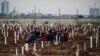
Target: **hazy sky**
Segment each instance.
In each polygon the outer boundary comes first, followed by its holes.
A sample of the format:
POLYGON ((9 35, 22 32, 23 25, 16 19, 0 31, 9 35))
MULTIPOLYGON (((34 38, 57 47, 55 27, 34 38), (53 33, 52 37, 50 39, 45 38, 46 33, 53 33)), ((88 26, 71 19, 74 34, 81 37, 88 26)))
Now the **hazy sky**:
MULTIPOLYGON (((49 13, 54 14, 58 14, 58 9, 61 8, 61 14, 76 14, 76 10, 78 7, 79 13, 80 14, 88 14, 90 4, 93 8, 95 2, 96 4, 96 6, 100 8, 100 3, 99 5, 100 1, 100 0, 6 0, 9 1, 10 5, 10 13, 13 9, 15 5, 17 11, 21 13, 27 13, 32 12, 33 9, 34 11, 35 5, 36 3, 36 9, 39 10, 40 10, 40 12, 47 14, 49 13)), ((0 0, 0 13, 1 11, 1 2, 4 0, 0 0)))

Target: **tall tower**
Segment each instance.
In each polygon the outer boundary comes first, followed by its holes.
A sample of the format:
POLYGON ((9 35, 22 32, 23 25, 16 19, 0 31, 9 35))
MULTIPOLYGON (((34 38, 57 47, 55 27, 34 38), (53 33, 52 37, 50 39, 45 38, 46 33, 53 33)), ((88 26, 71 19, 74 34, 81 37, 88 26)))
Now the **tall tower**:
POLYGON ((96 7, 96 3, 95 2, 94 7, 90 7, 89 10, 90 17, 95 17, 100 16, 100 11, 98 7, 96 7))
POLYGON ((58 11, 59 13, 59 22, 58 22, 60 26, 61 22, 60 20, 61 18, 61 10, 60 7, 58 11))
POLYGON ((79 16, 79 11, 77 7, 76 11, 76 15, 79 16))
POLYGON ((1 14, 6 15, 8 15, 9 11, 9 2, 8 2, 5 0, 2 2, 1 3, 1 14))

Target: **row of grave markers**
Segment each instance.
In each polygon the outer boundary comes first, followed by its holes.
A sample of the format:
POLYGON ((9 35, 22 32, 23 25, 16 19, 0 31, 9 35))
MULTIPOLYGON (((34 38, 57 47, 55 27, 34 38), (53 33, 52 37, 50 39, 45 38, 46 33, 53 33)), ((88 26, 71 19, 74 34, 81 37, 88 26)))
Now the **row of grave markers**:
MULTIPOLYGON (((90 48, 93 48, 93 37, 91 35, 90 40, 90 48)), ((77 45, 77 49, 78 49, 76 52, 76 56, 79 56, 79 45, 77 45)), ((25 44, 25 50, 28 51, 29 49, 28 44, 29 43, 25 44)), ((96 33, 96 48, 98 45, 98 37, 96 33)), ((58 46, 58 42, 60 42, 56 36, 56 41, 54 42, 56 46, 57 44, 58 46)), ((43 40, 41 43, 41 48, 43 48, 44 47, 43 40)), ((34 43, 34 47, 33 50, 36 51, 36 43, 34 43)), ((86 43, 84 43, 84 51, 86 51, 86 43)), ((5 37, 5 46, 7 43, 7 37, 5 37)), ((22 54, 24 54, 24 49, 23 51, 24 47, 22 47, 22 54)), ((16 55, 18 55, 18 52, 16 48, 16 55)), ((16 36, 15 38, 15 44, 16 42, 16 36)))

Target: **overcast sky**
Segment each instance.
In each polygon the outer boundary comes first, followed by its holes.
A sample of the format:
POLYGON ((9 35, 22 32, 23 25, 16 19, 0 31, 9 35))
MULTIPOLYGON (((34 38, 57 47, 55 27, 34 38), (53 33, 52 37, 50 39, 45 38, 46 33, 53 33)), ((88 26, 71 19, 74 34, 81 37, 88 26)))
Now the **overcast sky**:
MULTIPOLYGON (((33 9, 34 11, 35 5, 36 3, 36 9, 39 10, 40 10, 40 12, 47 14, 49 13, 54 14, 58 14, 58 9, 61 8, 61 14, 76 14, 76 10, 78 7, 79 13, 80 14, 84 14, 82 15, 87 14, 88 14, 90 4, 92 8, 93 6, 94 8, 94 3, 96 3, 96 6, 100 8, 100 3, 99 5, 100 1, 100 0, 6 0, 9 1, 10 7, 10 13, 13 9, 15 5, 17 11, 21 13, 27 13, 32 12, 33 9)), ((0 0, 0 13, 1 11, 1 2, 4 0, 0 0)))

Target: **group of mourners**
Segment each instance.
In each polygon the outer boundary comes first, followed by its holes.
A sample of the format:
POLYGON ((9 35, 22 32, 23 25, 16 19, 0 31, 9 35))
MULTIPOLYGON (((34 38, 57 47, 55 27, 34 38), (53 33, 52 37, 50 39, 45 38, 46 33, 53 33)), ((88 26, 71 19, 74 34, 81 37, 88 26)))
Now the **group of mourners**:
POLYGON ((29 43, 33 41, 52 41, 56 40, 56 38, 60 40, 60 42, 67 42, 68 40, 68 34, 69 36, 68 31, 67 29, 62 29, 60 30, 54 27, 50 28, 49 30, 43 29, 45 30, 42 30, 38 28, 34 28, 34 31, 32 31, 28 34, 26 38, 26 42, 29 43))

